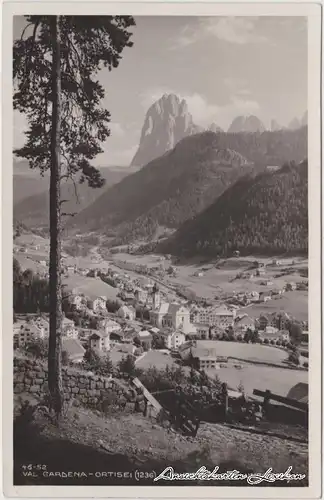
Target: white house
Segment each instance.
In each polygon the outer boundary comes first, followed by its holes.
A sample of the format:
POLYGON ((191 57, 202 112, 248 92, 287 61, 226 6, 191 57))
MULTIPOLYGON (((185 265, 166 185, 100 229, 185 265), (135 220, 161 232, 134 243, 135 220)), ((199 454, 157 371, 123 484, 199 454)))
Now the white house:
POLYGON ((89 308, 93 310, 96 313, 104 312, 107 311, 106 302, 107 304, 107 297, 105 296, 99 296, 101 297, 92 298, 90 299, 89 304, 89 308))
POLYGON ((135 299, 140 302, 144 303, 146 302, 148 297, 148 293, 147 291, 140 288, 137 288, 135 291, 135 299))
POLYGON ((42 332, 42 338, 45 338, 49 336, 49 322, 47 318, 46 317, 38 316, 33 322, 33 324, 37 326, 42 332))
POLYGON ((205 324, 195 324, 196 330, 197 335, 201 338, 206 338, 206 340, 209 336, 209 326, 205 324))
POLYGON ((112 334, 110 333, 120 332, 122 329, 120 324, 115 321, 111 319, 107 319, 103 322, 102 327, 102 329, 107 333, 112 334))
POLYGON ((255 320, 246 315, 243 316, 236 319, 234 327, 237 332, 239 333, 240 332, 244 333, 249 329, 254 330, 255 328, 255 320))
POLYGON ((110 349, 110 337, 109 333, 101 331, 94 331, 90 337, 89 338, 89 342, 90 348, 97 350, 101 352, 109 351, 110 349))
POLYGON ((44 328, 39 328, 36 324, 32 323, 27 323, 23 325, 22 324, 19 330, 14 333, 14 347, 20 348, 23 347, 30 342, 35 339, 45 339, 44 328))
POLYGON ((210 326, 216 326, 222 328, 226 328, 230 326, 233 326, 236 315, 236 310, 230 310, 225 306, 220 307, 206 307, 208 308, 200 307, 194 307, 191 311, 190 317, 193 323, 209 325, 210 326))
POLYGON ((134 308, 132 306, 128 306, 124 305, 122 306, 121 306, 117 313, 120 318, 131 320, 135 320, 136 316, 136 312, 134 308))
POLYGON ((71 296, 71 303, 75 308, 77 311, 82 310, 84 307, 85 298, 82 295, 76 294, 71 296))
POLYGON ((278 328, 271 326, 266 326, 265 331, 266 334, 275 334, 279 332, 278 328))
POLYGON ((77 339, 78 337, 78 330, 76 329, 74 321, 65 317, 64 317, 62 321, 62 335, 68 338, 72 338, 77 339))
POLYGON ((165 344, 168 349, 178 349, 180 345, 184 344, 186 340, 185 339, 185 335, 180 331, 175 331, 173 332, 169 332, 164 335, 165 340, 165 344))
POLYGON ((150 350, 152 345, 152 336, 150 332, 146 330, 142 330, 136 334, 136 337, 139 341, 142 347, 146 350, 150 350))

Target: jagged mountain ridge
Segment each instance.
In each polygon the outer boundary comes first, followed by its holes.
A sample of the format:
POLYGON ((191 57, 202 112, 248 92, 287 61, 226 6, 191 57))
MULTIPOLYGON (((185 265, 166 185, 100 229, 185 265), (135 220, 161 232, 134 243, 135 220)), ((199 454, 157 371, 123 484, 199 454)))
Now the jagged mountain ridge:
POLYGON ((259 118, 253 115, 247 116, 239 116, 234 119, 231 124, 228 130, 229 133, 238 133, 243 132, 250 133, 263 132, 266 130, 264 125, 259 118))
POLYGON ((146 114, 142 130, 138 149, 131 163, 132 166, 141 166, 145 165, 154 159, 162 155, 173 148, 180 140, 189 135, 201 132, 202 128, 193 123, 192 115, 189 113, 186 101, 173 94, 164 94, 160 99, 151 105, 146 114))

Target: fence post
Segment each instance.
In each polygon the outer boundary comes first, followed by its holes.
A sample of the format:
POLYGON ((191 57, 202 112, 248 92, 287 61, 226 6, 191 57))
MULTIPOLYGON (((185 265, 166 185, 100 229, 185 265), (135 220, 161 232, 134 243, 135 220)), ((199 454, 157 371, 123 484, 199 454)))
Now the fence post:
POLYGON ((263 404, 263 409, 265 416, 268 413, 269 405, 271 397, 271 393, 268 389, 267 391, 266 389, 263 404))
POLYGON ((223 401, 224 417, 225 421, 227 419, 228 409, 228 392, 227 385, 228 384, 224 383, 222 385, 222 395, 223 401))

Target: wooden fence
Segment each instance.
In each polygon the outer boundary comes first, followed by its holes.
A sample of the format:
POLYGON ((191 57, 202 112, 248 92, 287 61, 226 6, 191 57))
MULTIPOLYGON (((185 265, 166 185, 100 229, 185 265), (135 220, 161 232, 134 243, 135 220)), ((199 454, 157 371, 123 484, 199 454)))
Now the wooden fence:
POLYGON ((290 398, 285 397, 271 393, 272 392, 268 390, 264 391, 261 391, 257 389, 254 389, 253 394, 253 395, 261 397, 265 398, 264 399, 263 406, 267 405, 271 400, 277 402, 281 403, 292 408, 303 411, 304 412, 308 412, 308 404, 303 402, 298 401, 290 398))

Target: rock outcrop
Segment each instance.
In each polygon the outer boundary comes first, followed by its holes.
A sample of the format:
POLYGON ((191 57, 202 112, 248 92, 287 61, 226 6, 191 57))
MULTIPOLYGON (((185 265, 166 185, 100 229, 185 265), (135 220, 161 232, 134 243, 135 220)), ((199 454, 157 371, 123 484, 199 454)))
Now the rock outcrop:
POLYGON ((289 123, 288 128, 291 130, 296 130, 301 127, 301 123, 299 119, 296 117, 289 123))
POLYGON ((208 128, 209 131, 216 133, 223 132, 223 129, 217 125, 217 124, 213 122, 208 128))
POLYGON ((234 133, 247 132, 251 133, 260 132, 265 132, 265 127, 259 118, 253 115, 248 116, 239 116, 234 119, 228 130, 229 133, 234 133))
POLYGON ((277 131, 282 129, 283 127, 274 119, 271 120, 270 130, 273 131, 277 131))
POLYGON ((131 163, 132 166, 143 166, 162 155, 173 148, 183 138, 196 133, 202 132, 203 129, 193 123, 192 117, 188 110, 186 101, 173 94, 165 94, 149 108, 145 118, 144 124, 142 129, 139 147, 131 163))
POLYGON ((303 126, 307 126, 308 124, 308 111, 305 111, 305 112, 302 117, 301 121, 301 125, 303 126))

